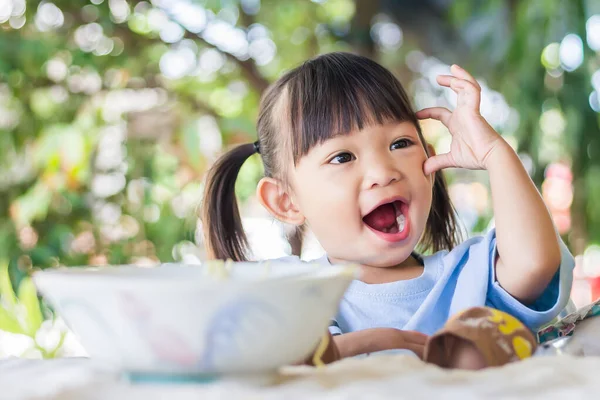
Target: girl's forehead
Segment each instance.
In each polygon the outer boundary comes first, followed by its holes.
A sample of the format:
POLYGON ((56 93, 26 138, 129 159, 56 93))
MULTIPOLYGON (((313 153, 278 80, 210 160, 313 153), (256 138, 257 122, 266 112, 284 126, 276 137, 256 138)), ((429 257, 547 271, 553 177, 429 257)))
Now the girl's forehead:
POLYGON ((348 132, 343 132, 333 133, 327 140, 349 137, 358 136, 388 135, 400 135, 405 136, 418 137, 419 133, 416 126, 411 121, 404 121, 392 120, 379 124, 370 124, 362 128, 364 129, 354 129, 348 132))

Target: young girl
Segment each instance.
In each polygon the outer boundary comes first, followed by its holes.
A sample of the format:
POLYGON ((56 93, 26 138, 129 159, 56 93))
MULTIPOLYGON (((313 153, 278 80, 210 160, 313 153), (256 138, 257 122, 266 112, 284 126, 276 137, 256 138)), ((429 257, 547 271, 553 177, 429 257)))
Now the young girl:
POLYGON ((408 349, 422 355, 427 336, 441 329, 452 315, 472 307, 487 306, 515 316, 532 330, 552 320, 568 304, 574 260, 556 233, 546 206, 514 151, 479 113, 480 87, 475 79, 460 67, 452 65, 451 74, 437 77, 438 83, 453 90, 459 96, 454 112, 439 107, 413 112, 406 92, 391 72, 370 59, 345 53, 330 53, 311 59, 282 77, 270 87, 262 99, 257 126, 258 142, 235 148, 220 158, 209 173, 203 207, 206 244, 212 258, 246 261, 247 243, 234 193, 236 177, 245 159, 258 152, 262 158, 265 174, 257 186, 257 198, 276 219, 300 228, 309 226, 327 253, 322 262, 360 264, 361 279, 353 282, 346 293, 331 329, 339 358, 389 349, 408 349), (457 224, 442 173, 443 168, 484 169, 489 173, 496 227, 485 235, 459 243, 457 224), (422 135, 418 118, 440 120, 452 134, 451 151, 437 156, 422 135))

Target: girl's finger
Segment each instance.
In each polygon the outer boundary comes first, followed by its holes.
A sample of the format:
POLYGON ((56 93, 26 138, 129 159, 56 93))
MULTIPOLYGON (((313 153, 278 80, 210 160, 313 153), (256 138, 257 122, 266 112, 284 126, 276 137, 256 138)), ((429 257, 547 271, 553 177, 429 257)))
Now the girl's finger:
POLYGON ((470 81, 447 75, 441 75, 437 77, 438 82, 442 86, 450 87, 458 95, 457 104, 459 106, 466 106, 473 109, 478 112, 479 111, 480 97, 480 91, 478 87, 470 81))
POLYGON ((431 107, 433 108, 428 108, 418 111, 416 115, 418 119, 426 119, 430 118, 438 120, 447 126, 450 119, 452 115, 451 111, 443 107, 431 107))
POLYGON ((451 87, 454 80, 455 84, 457 84, 461 79, 451 75, 438 75, 436 78, 437 83, 442 86, 447 87, 451 87))
POLYGON ((414 353, 421 359, 423 358, 424 350, 425 346, 424 345, 420 345, 407 343, 405 346, 405 350, 406 349, 413 352, 414 353))
POLYGON ((450 153, 444 153, 446 154, 441 154, 433 156, 427 159, 424 164, 423 168, 425 175, 429 175, 442 169, 456 167, 456 163, 450 153))
POLYGON ((428 336, 420 332, 416 331, 402 331, 405 333, 404 337, 407 342, 410 343, 424 345, 426 343, 428 336))
POLYGON ((469 81, 463 80, 459 80, 460 84, 453 82, 451 87, 458 95, 457 102, 457 106, 466 106, 473 109, 474 111, 479 112, 480 100, 480 91, 474 84, 469 81))
POLYGON ((450 75, 438 75, 436 78, 437 82, 442 86, 451 88, 458 93, 458 90, 466 88, 471 87, 475 90, 479 90, 477 86, 468 80, 462 79, 458 77, 450 75))
POLYGON ((477 90, 481 91, 481 87, 475 78, 471 75, 465 70, 459 66, 455 64, 451 66, 451 71, 453 75, 457 77, 467 81, 473 84, 477 90))

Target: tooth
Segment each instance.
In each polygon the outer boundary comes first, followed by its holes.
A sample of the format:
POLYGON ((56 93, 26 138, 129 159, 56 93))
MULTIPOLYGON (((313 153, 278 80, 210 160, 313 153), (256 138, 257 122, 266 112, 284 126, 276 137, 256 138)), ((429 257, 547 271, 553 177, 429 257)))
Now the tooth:
POLYGON ((401 232, 403 231, 405 227, 406 219, 404 215, 402 214, 400 214, 396 219, 398 226, 398 231, 401 232))

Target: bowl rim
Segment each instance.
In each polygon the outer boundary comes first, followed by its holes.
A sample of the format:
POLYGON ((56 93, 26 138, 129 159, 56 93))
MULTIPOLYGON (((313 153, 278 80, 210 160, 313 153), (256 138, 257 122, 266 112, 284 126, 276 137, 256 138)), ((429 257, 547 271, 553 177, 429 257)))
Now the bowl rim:
MULTIPOLYGON (((108 266, 60 267, 35 271, 32 276, 35 285, 43 292, 47 285, 58 285, 97 284, 126 285, 130 286, 133 278, 140 285, 175 289, 179 290, 183 287, 190 287, 196 289, 202 287, 214 288, 218 286, 228 286, 232 287, 249 286, 304 280, 325 280, 343 278, 351 280, 356 279, 359 271, 357 265, 314 263, 295 264, 287 262, 280 263, 288 266, 301 265, 306 268, 294 273, 279 275, 269 275, 269 265, 273 265, 275 261, 269 264, 264 264, 265 272, 264 276, 249 278, 240 277, 231 279, 227 272, 222 275, 206 273, 200 270, 193 280, 186 274, 156 275, 151 273, 153 269, 170 266, 176 266, 180 268, 191 268, 198 267, 198 265, 179 263, 163 263, 150 268, 133 264, 124 264, 108 266), (124 269, 136 271, 136 275, 130 275, 122 273, 124 269), (119 267, 122 271, 116 271, 119 267)), ((244 262, 238 264, 252 264, 259 265, 262 263, 244 262)))

